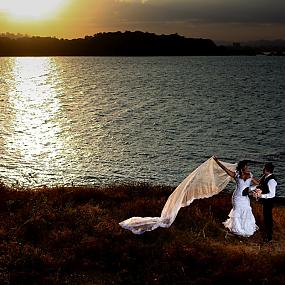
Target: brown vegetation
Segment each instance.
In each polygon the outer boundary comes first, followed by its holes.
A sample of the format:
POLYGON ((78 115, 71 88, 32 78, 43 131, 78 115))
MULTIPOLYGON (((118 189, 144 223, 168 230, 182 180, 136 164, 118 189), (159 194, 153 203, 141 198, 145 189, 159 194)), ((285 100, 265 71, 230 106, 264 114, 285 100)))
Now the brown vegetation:
POLYGON ((165 284, 284 284, 285 246, 285 231, 284 226, 285 208, 279 206, 274 208, 275 225, 274 232, 274 242, 270 244, 262 244, 262 213, 261 205, 253 201, 253 210, 258 224, 261 228, 252 238, 241 238, 228 233, 221 224, 226 218, 231 208, 231 196, 225 192, 209 199, 195 201, 188 207, 181 209, 173 225, 167 229, 159 229, 139 235, 135 235, 119 226, 118 222, 133 216, 159 216, 168 196, 174 190, 169 187, 144 184, 134 184, 98 187, 65 187, 30 189, 13 189, 0 184, 0 284, 165 284))

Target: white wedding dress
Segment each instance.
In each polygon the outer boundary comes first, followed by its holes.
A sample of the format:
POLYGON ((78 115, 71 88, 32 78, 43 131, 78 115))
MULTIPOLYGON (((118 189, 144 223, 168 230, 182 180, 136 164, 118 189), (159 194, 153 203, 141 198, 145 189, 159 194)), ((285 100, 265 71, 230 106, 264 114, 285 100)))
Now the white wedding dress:
POLYGON ((229 218, 223 223, 225 227, 229 229, 233 233, 237 235, 248 237, 254 234, 255 231, 258 230, 258 226, 256 225, 254 215, 253 217, 252 209, 250 205, 250 200, 248 196, 243 196, 242 194, 243 190, 251 185, 252 176, 246 180, 240 178, 238 173, 235 178, 236 182, 236 188, 233 194, 232 199, 232 203, 233 207, 229 214, 229 218))
MULTIPOLYGON (((212 156, 211 158, 204 162, 185 178, 178 186, 168 198, 162 210, 160 217, 132 217, 119 223, 121 227, 130 230, 136 234, 141 234, 147 231, 151 231, 159 227, 170 227, 174 221, 181 207, 189 206, 195 199, 209 198, 217 194, 223 190, 232 178, 215 162, 212 156)), ((221 162, 230 170, 234 171, 237 165, 223 162, 221 162)))

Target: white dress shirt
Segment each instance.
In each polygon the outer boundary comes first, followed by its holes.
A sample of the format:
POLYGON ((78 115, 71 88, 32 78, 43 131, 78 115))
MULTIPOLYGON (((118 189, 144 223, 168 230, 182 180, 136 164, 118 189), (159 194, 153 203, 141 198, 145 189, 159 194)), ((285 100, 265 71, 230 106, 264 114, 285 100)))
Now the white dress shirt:
MULTIPOLYGON (((276 191, 276 189, 277 183, 275 179, 271 179, 268 181, 269 193, 267 194, 262 194, 261 197, 262 198, 266 199, 275 197, 276 191)), ((270 176, 271 175, 273 174, 270 174, 266 176, 266 178, 270 176)))

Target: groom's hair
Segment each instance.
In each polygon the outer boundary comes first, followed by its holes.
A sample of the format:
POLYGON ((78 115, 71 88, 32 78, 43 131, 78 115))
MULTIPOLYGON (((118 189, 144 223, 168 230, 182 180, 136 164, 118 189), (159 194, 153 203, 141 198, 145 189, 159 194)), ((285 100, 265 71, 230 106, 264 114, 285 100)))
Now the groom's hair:
POLYGON ((268 172, 273 173, 274 169, 274 165, 270 162, 266 162, 264 165, 264 167, 268 172))

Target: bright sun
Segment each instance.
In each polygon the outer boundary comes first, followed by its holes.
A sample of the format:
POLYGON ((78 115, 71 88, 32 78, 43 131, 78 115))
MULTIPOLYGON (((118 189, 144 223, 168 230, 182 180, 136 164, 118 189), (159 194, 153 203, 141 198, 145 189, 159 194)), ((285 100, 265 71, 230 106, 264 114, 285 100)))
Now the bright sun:
POLYGON ((4 9, 4 11, 12 17, 19 20, 39 20, 48 18, 53 16, 53 14, 57 12, 63 5, 66 0, 0 0, 0 4, 4 9))

